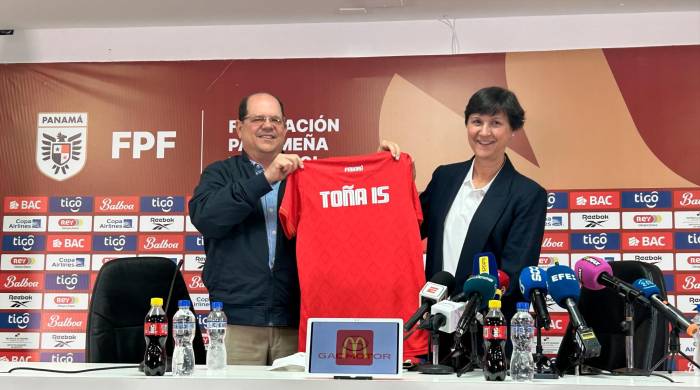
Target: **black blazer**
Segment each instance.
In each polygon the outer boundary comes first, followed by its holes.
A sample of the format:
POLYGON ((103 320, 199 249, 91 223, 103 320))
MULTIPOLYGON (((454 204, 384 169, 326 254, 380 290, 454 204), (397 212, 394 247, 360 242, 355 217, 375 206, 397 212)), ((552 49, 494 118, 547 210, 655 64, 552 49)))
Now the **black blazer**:
MULTIPOLYGON (((457 289, 460 290, 471 272, 474 255, 480 252, 494 252, 500 268, 510 276, 511 283, 507 295, 515 294, 519 298, 518 280, 520 272, 524 267, 538 264, 540 250, 543 237, 546 212, 546 192, 539 184, 517 172, 506 155, 505 163, 477 209, 468 230, 459 260, 455 277, 457 289)), ((421 228, 421 236, 427 239, 426 277, 429 279, 443 268, 443 236, 447 214, 472 164, 473 158, 467 161, 438 167, 434 172, 431 181, 420 197, 424 218, 421 228)))

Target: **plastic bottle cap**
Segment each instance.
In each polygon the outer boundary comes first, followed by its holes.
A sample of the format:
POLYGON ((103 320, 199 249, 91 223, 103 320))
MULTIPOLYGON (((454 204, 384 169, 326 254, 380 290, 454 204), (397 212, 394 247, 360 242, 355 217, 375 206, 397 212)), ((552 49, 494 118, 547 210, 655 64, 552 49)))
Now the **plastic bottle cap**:
POLYGON ((500 309, 501 307, 501 301, 499 300, 489 300, 489 301, 488 305, 489 309, 500 309))
POLYGON ((522 310, 529 311, 529 306, 531 305, 527 302, 518 302, 516 306, 517 310, 522 310))
POLYGON ((212 310, 221 310, 223 307, 223 303, 218 301, 213 301, 215 302, 211 302, 211 306, 212 310))
POLYGON ((190 306, 190 301, 188 300, 179 300, 178 303, 178 308, 189 308, 190 306))
POLYGON ((162 306, 163 304, 163 298, 157 297, 152 297, 150 302, 151 306, 162 306))

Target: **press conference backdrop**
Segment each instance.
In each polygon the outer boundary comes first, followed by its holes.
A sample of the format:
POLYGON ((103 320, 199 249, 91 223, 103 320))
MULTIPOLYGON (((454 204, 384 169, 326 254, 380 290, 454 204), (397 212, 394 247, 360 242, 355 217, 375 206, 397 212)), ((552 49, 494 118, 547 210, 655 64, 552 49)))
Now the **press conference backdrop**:
MULTIPOLYGON (((415 157, 419 190, 425 187, 435 166, 470 158, 462 116, 467 97, 483 86, 500 85, 515 90, 527 112, 525 130, 516 134, 508 153, 517 169, 549 189, 547 227, 539 262, 545 268, 557 261, 571 266, 581 257, 591 253, 613 261, 640 260, 658 265, 664 272, 672 300, 688 315, 700 300, 700 138, 697 134, 700 117, 700 46, 693 46, 410 57, 329 59, 41 64, 13 64, 0 67, 0 196, 3 200, 0 276, 0 361, 84 361, 86 317, 91 288, 102 264, 124 256, 161 255, 177 260, 184 258, 184 273, 200 322, 209 310, 208 294, 202 283, 203 239, 187 217, 187 204, 203 166, 241 151, 235 128, 238 100, 259 89, 276 93, 285 103, 289 133, 284 149, 311 159, 374 152, 380 138, 394 140, 415 157)), ((555 353, 568 319, 564 313, 553 313, 554 326, 545 339, 546 352, 555 353)), ((694 348, 691 338, 681 339, 682 349, 690 354, 694 348)))

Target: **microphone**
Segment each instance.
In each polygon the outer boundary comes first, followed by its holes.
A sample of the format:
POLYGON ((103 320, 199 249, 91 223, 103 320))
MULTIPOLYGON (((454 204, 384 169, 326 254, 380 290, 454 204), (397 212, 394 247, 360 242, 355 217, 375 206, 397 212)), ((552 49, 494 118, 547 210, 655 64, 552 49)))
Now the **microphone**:
POLYGON ((621 296, 631 302, 637 300, 647 305, 650 304, 649 300, 639 291, 628 283, 614 276, 611 266, 603 259, 593 256, 586 256, 578 261, 575 265, 576 272, 580 281, 585 288, 593 290, 599 290, 607 287, 615 291, 621 296))
POLYGON ((497 262, 495 256, 492 252, 483 252, 475 255, 473 259, 473 264, 472 271, 471 275, 477 275, 487 273, 494 277, 498 279, 498 267, 497 262))
POLYGON ((431 316, 432 320, 430 326, 440 331, 447 333, 453 333, 457 328, 460 319, 463 314, 466 304, 463 302, 457 302, 450 300, 444 300, 434 304, 431 308, 431 316))
POLYGON ((560 307, 564 308, 569 312, 571 323, 575 333, 575 340, 579 354, 583 359, 595 357, 600 355, 601 346, 593 330, 587 326, 576 305, 580 295, 580 288, 576 276, 570 267, 556 264, 547 270, 547 286, 550 294, 553 299, 560 307))
POLYGON ((487 273, 471 276, 464 284, 462 296, 467 300, 463 313, 454 332, 461 336, 465 333, 469 324, 476 314, 477 310, 485 308, 489 300, 493 298, 496 291, 498 280, 493 276, 487 273))
POLYGON ((532 302, 533 307, 539 324, 549 331, 551 326, 551 319, 546 305, 547 285, 545 280, 544 271, 538 267, 534 266, 530 266, 523 269, 520 274, 519 281, 520 290, 526 302, 532 302))
POLYGON ((449 295, 455 284, 454 277, 449 272, 443 271, 439 271, 428 281, 421 290, 419 295, 421 304, 417 311, 408 319, 404 325, 404 330, 408 331, 422 318, 428 313, 432 305, 443 300, 449 295))
POLYGON ((660 296, 660 288, 651 281, 647 279, 639 278, 632 285, 641 292, 650 302, 653 307, 664 315, 671 323, 680 328, 685 330, 690 337, 693 337, 698 330, 698 325, 690 323, 677 308, 671 305, 660 296))
POLYGON ((502 291, 505 296, 506 291, 507 292, 510 285, 510 279, 509 275, 505 272, 499 269, 497 270, 498 284, 498 288, 502 291))

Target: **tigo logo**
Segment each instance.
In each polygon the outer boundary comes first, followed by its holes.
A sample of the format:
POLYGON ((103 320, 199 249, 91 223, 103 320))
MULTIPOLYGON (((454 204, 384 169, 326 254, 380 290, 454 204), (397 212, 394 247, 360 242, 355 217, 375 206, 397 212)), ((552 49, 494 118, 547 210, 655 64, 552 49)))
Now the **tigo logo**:
POLYGON ((39 328, 39 321, 40 315, 36 312, 28 312, 0 312, 0 329, 19 330, 35 329, 39 328))
POLYGON ((161 212, 165 213, 176 212, 184 212, 184 196, 154 196, 150 197, 141 197, 141 212, 161 212))
POLYGON ((667 191, 624 191, 622 194, 622 208, 628 208, 632 209, 637 208, 649 209, 662 208, 670 208, 672 205, 672 199, 671 192, 667 191))
POLYGON ((46 273, 46 290, 53 291, 59 290, 60 291, 88 291, 89 287, 89 275, 85 273, 71 273, 67 274, 61 273, 58 274, 54 273, 46 273))
POLYGON ((40 362, 65 363, 85 363, 85 353, 81 352, 65 352, 61 353, 57 352, 42 352, 40 356, 40 362))
POLYGON ((41 235, 28 234, 30 235, 7 235, 3 236, 3 243, 2 247, 3 251, 22 251, 26 252, 41 251, 45 250, 45 237, 41 235))
POLYGON ((119 252, 124 251, 136 251, 136 236, 132 235, 94 235, 93 250, 98 251, 115 251, 119 252))
POLYGON ((676 249, 681 249, 696 250, 700 249, 700 232, 676 232, 675 237, 676 249))
POLYGON ((611 233, 606 232, 602 233, 571 233, 572 249, 581 250, 618 250, 620 247, 620 237, 619 233, 611 233))
POLYGON ((204 240, 203 236, 198 234, 199 235, 186 235, 185 248, 188 251, 195 251, 204 252, 204 240))
POLYGON ((93 198, 88 196, 64 196, 62 197, 51 197, 49 200, 49 208, 51 213, 87 213, 93 211, 93 198))
POLYGON ((564 210, 568 209, 568 198, 566 192, 549 192, 547 196, 547 210, 564 210))

